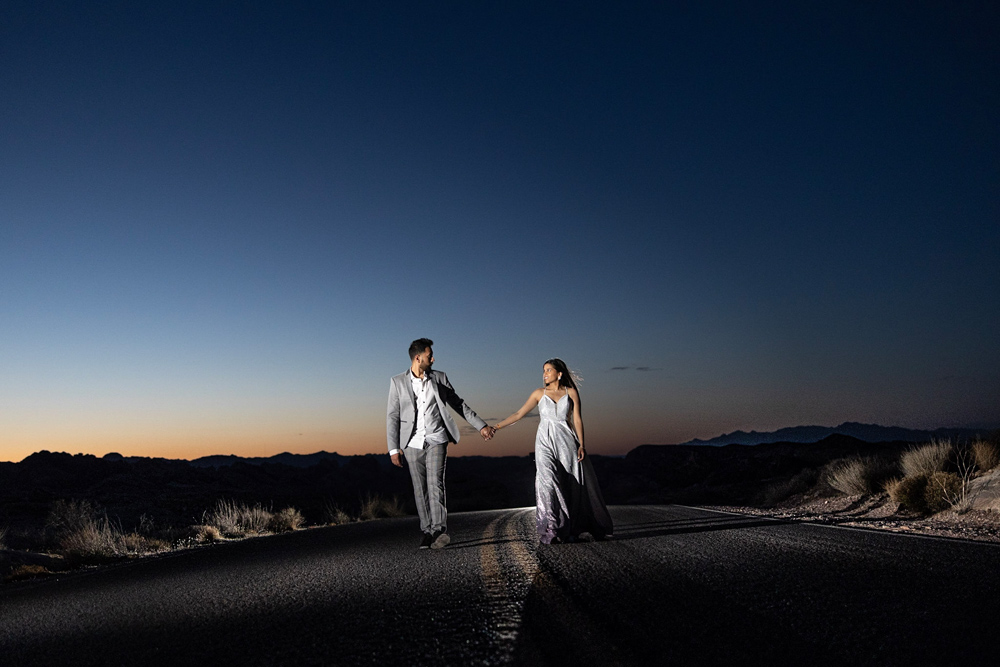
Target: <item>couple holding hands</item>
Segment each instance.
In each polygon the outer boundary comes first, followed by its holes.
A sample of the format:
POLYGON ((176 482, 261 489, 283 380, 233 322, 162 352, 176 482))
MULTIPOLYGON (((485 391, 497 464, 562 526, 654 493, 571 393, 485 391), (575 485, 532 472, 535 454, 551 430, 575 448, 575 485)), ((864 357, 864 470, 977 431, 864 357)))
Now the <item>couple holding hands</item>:
POLYGON ((536 479, 536 524, 539 541, 545 544, 607 538, 612 534, 612 522, 601 494, 591 462, 585 455, 580 399, 574 378, 563 361, 552 358, 543 364, 543 387, 536 389, 518 411, 490 427, 459 397, 443 372, 433 370, 433 341, 422 338, 412 342, 409 349, 410 369, 391 378, 387 410, 387 441, 393 464, 402 467, 404 457, 409 469, 423 537, 419 547, 439 549, 448 545, 445 475, 448 445, 459 441, 459 429, 445 406, 451 406, 488 441, 500 430, 517 422, 537 406, 540 419, 535 442, 536 479))

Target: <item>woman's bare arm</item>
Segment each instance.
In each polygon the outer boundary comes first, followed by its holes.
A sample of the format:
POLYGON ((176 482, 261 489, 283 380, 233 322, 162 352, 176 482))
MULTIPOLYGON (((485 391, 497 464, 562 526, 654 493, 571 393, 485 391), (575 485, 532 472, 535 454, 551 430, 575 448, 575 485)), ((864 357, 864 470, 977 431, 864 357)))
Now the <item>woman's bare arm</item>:
POLYGON ((579 393, 575 388, 568 388, 567 390, 573 403, 573 425, 577 438, 579 447, 578 450, 578 460, 583 460, 585 454, 584 443, 584 429, 579 393))
POLYGON ((517 422, 530 412, 539 402, 543 394, 543 389, 539 388, 532 392, 528 399, 520 409, 497 424, 493 427, 497 430, 517 422))

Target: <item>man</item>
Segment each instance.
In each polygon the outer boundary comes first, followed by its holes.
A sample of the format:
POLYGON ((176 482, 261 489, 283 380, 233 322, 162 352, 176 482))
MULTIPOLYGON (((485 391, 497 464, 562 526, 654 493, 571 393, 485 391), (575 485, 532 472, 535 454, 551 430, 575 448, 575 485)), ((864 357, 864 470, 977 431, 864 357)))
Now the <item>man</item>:
POLYGON ((410 369, 391 378, 387 410, 387 437, 389 452, 394 465, 401 467, 404 456, 409 469, 423 537, 419 548, 440 549, 448 545, 445 475, 447 447, 460 439, 458 427, 446 408, 448 404, 478 430, 486 441, 495 433, 456 393, 443 372, 431 370, 434 360, 431 340, 422 338, 412 342, 409 349, 410 369))

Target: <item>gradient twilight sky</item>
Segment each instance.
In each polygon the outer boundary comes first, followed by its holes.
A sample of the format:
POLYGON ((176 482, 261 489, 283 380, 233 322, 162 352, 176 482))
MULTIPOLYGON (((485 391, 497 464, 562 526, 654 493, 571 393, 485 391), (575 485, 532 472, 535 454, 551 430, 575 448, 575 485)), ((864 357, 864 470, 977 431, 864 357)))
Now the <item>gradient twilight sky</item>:
MULTIPOLYGON (((921 428, 1000 424, 1000 5, 989 2, 473 2, 10 2, 0 6, 0 460, 19 460, 37 450, 191 458, 207 454, 384 453, 388 377, 408 367, 406 347, 417 336, 434 338, 437 364, 480 415, 494 422, 517 409, 541 380, 542 361, 558 355, 580 372, 589 450, 618 455, 642 443, 676 443, 731 431, 856 421, 921 428)), ((486 445, 476 436, 465 437, 453 454, 525 454, 532 448, 534 424, 527 419, 486 445)))

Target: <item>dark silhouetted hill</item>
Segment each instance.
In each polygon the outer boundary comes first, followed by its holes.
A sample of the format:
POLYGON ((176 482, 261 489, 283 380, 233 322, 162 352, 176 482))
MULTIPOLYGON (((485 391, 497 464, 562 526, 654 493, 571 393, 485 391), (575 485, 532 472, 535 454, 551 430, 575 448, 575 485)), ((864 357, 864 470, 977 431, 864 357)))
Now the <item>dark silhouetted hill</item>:
POLYGON ((803 443, 813 443, 818 442, 832 435, 842 435, 873 443, 881 442, 902 441, 915 443, 920 442, 928 442, 933 439, 951 439, 966 440, 987 434, 990 429, 980 430, 961 428, 940 428, 932 431, 880 426, 880 425, 846 422, 834 427, 814 426, 800 426, 785 428, 770 432, 752 432, 737 431, 707 440, 696 439, 683 444, 688 445, 707 445, 720 446, 732 444, 751 445, 780 442, 803 443))
POLYGON ((203 457, 189 461, 191 465, 198 467, 210 467, 217 468, 232 465, 239 462, 255 465, 261 465, 271 463, 276 463, 299 468, 308 468, 324 461, 331 461, 340 466, 348 458, 335 453, 330 453, 323 451, 308 455, 292 454, 287 452, 269 457, 240 457, 233 455, 217 455, 203 457))

